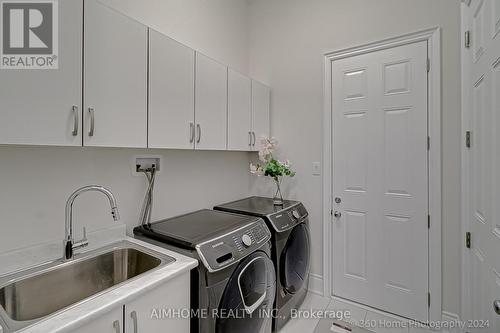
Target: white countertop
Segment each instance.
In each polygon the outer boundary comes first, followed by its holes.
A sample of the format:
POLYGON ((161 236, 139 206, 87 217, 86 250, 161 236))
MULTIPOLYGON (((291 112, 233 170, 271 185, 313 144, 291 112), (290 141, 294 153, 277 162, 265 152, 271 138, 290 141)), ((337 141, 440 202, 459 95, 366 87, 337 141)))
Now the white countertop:
MULTIPOLYGON (((120 227, 89 234, 89 248, 79 253, 91 251, 110 244, 124 240, 174 258, 175 262, 160 267, 128 281, 117 287, 68 308, 54 315, 44 318, 35 324, 18 331, 29 333, 51 332, 58 333, 69 332, 113 309, 120 306, 183 273, 187 272, 198 265, 198 261, 172 251, 126 236, 124 227, 120 227)), ((62 254, 62 241, 58 244, 47 244, 0 255, 0 276, 22 269, 56 259, 62 254)))

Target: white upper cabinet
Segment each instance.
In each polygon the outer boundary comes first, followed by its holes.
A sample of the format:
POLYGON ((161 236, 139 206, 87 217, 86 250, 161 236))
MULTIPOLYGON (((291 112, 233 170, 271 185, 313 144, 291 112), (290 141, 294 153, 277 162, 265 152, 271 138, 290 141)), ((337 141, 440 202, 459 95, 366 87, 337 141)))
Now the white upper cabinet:
POLYGON ((85 0, 84 61, 84 130, 83 137, 85 146, 134 147, 147 147, 147 27, 103 5, 95 0, 85 0))
POLYGON ((148 146, 152 148, 172 148, 185 149, 194 148, 194 137, 195 133, 194 114, 194 77, 195 51, 153 30, 150 30, 149 92, 149 134, 148 146))
POLYGON ((252 146, 253 150, 258 150, 259 146, 259 139, 263 136, 270 136, 270 88, 256 81, 252 80, 252 131, 253 137, 252 146))
POLYGON ((251 79, 229 68, 228 73, 228 150, 232 150, 247 151, 251 150, 252 139, 252 134, 251 130, 252 126, 251 107, 251 79))
POLYGON ((114 147, 252 151, 257 149, 260 135, 269 135, 269 88, 186 46, 175 41, 96 0, 65 0, 58 2, 59 29, 58 52, 59 69, 2 69, 0 75, 0 144, 114 147))
POLYGON ((82 145, 81 126, 81 59, 82 49, 81 45, 82 35, 82 12, 83 0, 65 0, 58 3, 59 32, 59 68, 47 70, 15 69, 2 69, 0 75, 0 144, 56 145, 61 146, 78 146, 82 145))
POLYGON ((205 150, 225 150, 227 138, 227 67, 197 52, 196 54, 195 113, 196 126, 195 131, 195 148, 205 150))

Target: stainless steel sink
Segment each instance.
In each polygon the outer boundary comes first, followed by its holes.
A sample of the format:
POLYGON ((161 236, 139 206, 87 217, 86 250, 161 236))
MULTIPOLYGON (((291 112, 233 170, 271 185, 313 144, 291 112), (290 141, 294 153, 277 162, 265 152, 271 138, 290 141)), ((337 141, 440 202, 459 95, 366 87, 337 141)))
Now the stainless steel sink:
POLYGON ((17 329, 28 325, 77 303, 104 292, 137 276, 174 261, 173 258, 154 252, 130 242, 124 241, 101 249, 80 255, 73 260, 65 262, 59 261, 37 267, 0 279, 0 313, 9 329, 17 329))

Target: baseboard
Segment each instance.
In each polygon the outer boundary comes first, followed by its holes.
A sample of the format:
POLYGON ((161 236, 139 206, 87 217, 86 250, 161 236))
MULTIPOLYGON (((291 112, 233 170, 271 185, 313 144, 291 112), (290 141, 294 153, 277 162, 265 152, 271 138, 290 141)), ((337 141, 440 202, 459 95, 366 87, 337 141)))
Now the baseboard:
MULTIPOLYGON (((324 296, 324 291, 323 276, 318 274, 311 273, 309 276, 309 284, 308 291, 312 293, 317 295, 324 296)), ((447 323, 461 323, 460 315, 446 311, 442 311, 442 324, 447 323)), ((458 324, 447 324, 455 327, 448 329, 444 329, 440 331, 436 331, 434 332, 449 333, 465 333, 465 331, 461 330, 458 324)), ((364 309, 368 311, 379 311, 368 307, 360 305, 356 303, 342 299, 340 300, 354 305, 364 309)), ((332 297, 333 300, 336 297, 332 297)), ((385 313, 381 311, 380 313, 385 313)))
POLYGON ((323 276, 318 274, 310 273, 309 276, 309 282, 308 291, 315 294, 322 296, 324 296, 323 280, 323 276))

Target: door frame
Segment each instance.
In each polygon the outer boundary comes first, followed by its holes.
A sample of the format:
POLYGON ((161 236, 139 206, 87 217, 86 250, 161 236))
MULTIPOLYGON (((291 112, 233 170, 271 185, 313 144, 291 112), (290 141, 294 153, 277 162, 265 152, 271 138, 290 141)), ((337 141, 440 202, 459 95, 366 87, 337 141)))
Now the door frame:
MULTIPOLYGON (((466 133, 470 128, 470 110, 468 110, 470 99, 469 93, 467 89, 468 84, 471 80, 470 67, 468 62, 469 52, 461 42, 461 49, 461 137, 464 144, 466 139, 466 133)), ((465 238, 465 234, 469 229, 469 216, 470 211, 468 202, 469 198, 468 192, 470 188, 469 174, 470 170, 469 165, 469 152, 465 144, 461 146, 461 210, 460 215, 461 225, 461 233, 465 238)), ((461 248, 461 272, 460 307, 460 318, 466 321, 468 312, 468 302, 466 302, 470 295, 470 287, 469 274, 470 270, 469 255, 469 249, 462 245, 461 248)), ((471 27, 467 17, 467 13, 472 0, 461 0, 461 36, 465 36, 465 32, 471 27)))
POLYGON ((333 61, 354 56, 422 41, 428 41, 428 55, 430 62, 430 71, 428 77, 428 131, 431 143, 428 155, 429 209, 430 218, 428 263, 429 267, 428 285, 430 296, 428 321, 441 321, 442 317, 442 255, 441 242, 442 222, 441 141, 441 27, 435 27, 423 30, 366 44, 330 52, 324 53, 324 85, 323 140, 323 174, 322 178, 323 194, 323 294, 328 297, 333 297, 333 250, 332 243, 333 239, 332 216, 334 187, 332 182, 334 161, 333 146, 333 122, 332 83, 331 70, 333 61))

